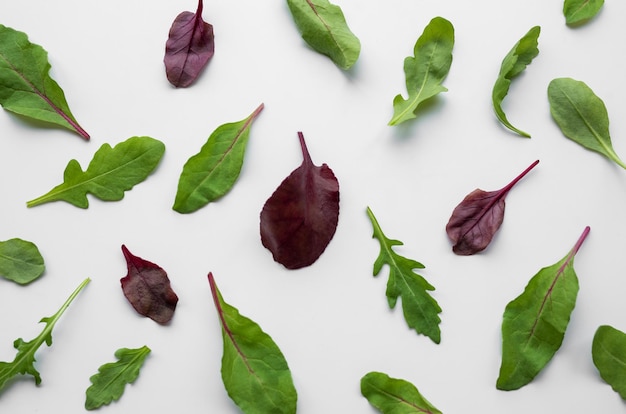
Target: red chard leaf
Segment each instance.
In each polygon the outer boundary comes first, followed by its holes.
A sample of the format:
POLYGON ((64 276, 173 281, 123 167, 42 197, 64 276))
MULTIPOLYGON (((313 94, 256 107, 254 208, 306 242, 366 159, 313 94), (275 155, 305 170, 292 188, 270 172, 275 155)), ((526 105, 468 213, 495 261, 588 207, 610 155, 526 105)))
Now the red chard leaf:
POLYGON ((187 11, 179 14, 174 21, 169 31, 164 60, 167 78, 171 84, 177 87, 187 87, 195 81, 214 54, 214 37, 213 26, 202 19, 203 1, 199 0, 198 6, 195 13, 187 11))
POLYGON ((172 319, 178 300, 176 293, 172 290, 167 274, 160 266, 136 256, 129 252, 125 245, 122 245, 122 250, 127 263, 128 272, 126 276, 120 280, 124 294, 128 300, 138 313, 151 319, 161 324, 167 324, 172 319))
POLYGON ((332 170, 325 164, 318 166, 313 164, 302 133, 298 132, 303 158, 303 163, 285 179, 266 202, 260 214, 260 229, 262 244, 272 252, 275 261, 292 270, 308 266, 315 262, 324 251, 334 235, 338 221, 339 211, 339 184, 332 170))
POLYGON ((539 163, 538 159, 502 189, 488 192, 480 189, 475 190, 468 194, 454 210, 446 227, 446 231, 453 244, 453 252, 459 255, 472 255, 485 249, 503 222, 505 206, 505 197, 514 185, 539 163))

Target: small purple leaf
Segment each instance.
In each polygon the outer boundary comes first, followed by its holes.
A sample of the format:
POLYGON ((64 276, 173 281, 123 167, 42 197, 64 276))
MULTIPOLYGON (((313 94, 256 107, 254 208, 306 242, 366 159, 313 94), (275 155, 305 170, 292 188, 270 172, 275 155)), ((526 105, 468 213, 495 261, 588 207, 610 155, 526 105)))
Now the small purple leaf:
POLYGON ((453 244, 453 252, 459 255, 471 255, 485 249, 489 244, 503 221, 505 206, 505 198, 511 188, 539 163, 538 159, 508 184, 500 190, 487 192, 481 189, 477 189, 468 194, 454 210, 446 227, 446 231, 453 244))
POLYGON ((332 170, 325 164, 318 166, 313 164, 304 140, 303 134, 298 132, 303 158, 302 164, 285 179, 266 202, 260 216, 260 229, 262 244, 271 251, 275 260, 291 270, 308 266, 315 262, 324 251, 334 235, 338 221, 339 211, 339 184, 332 170))
POLYGON ((177 87, 187 87, 195 81, 214 54, 214 39, 213 26, 205 22, 202 18, 203 2, 199 0, 196 14, 188 11, 179 14, 174 21, 169 31, 164 60, 167 78, 171 84, 177 87))
POLYGON ((172 319, 178 300, 176 293, 171 288, 169 279, 166 272, 159 266, 151 262, 145 260, 130 253, 126 246, 122 244, 122 250, 127 263, 128 272, 126 276, 120 280, 124 294, 136 311, 141 315, 146 316, 160 324, 166 324, 172 319))

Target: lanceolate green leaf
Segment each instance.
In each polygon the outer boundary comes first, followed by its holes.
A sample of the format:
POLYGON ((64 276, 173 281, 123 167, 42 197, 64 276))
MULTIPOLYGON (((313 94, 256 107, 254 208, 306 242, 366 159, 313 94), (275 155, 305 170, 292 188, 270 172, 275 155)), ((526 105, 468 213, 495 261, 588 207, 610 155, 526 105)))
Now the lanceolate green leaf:
POLYGON ((350 31, 341 8, 331 3, 327 0, 286 0, 297 27, 303 38, 314 50, 331 58, 336 65, 345 70, 353 66, 359 56, 361 47, 359 39, 350 31))
POLYGON ((540 32, 540 26, 535 26, 528 31, 516 44, 505 57, 501 65, 500 72, 492 91, 492 102, 496 115, 502 124, 512 131, 524 137, 531 137, 528 133, 518 129, 511 124, 507 118, 502 108, 502 103, 508 92, 512 79, 521 73, 532 61, 539 54, 538 45, 538 39, 540 32))
POLYGON ((394 114, 388 125, 396 125, 416 117, 415 112, 422 102, 438 94, 448 90, 442 84, 448 73, 452 62, 452 51, 454 44, 454 29, 452 24, 447 20, 441 17, 434 17, 424 30, 422 35, 418 39, 414 47, 414 57, 408 56, 404 62, 404 68, 408 98, 404 99, 399 93, 393 100, 394 114))
POLYGON ((95 154, 87 169, 83 171, 78 161, 73 159, 68 164, 64 172, 64 182, 54 188, 46 194, 28 202, 27 207, 33 207, 45 203, 55 201, 65 201, 81 208, 88 208, 87 194, 90 193, 103 200, 110 201, 118 201, 124 197, 124 192, 129 190, 142 181, 157 167, 165 151, 164 143, 149 137, 132 137, 112 148, 109 144, 103 144, 95 154))
POLYGON ((369 402, 374 407, 384 414, 441 414, 441 412, 422 396, 416 387, 408 381, 392 378, 386 374, 378 372, 370 372, 361 379, 361 393, 369 402))
POLYGON ((618 156, 613 148, 609 131, 609 120, 605 103, 583 82, 568 78, 558 78, 551 81, 548 88, 548 96, 551 114, 565 136, 570 139, 588 149, 600 153, 626 170, 626 165, 618 156))
POLYGON ((618 330, 610 326, 604 325, 598 328, 594 336, 592 344, 592 355, 593 361, 601 376, 616 392, 618 392, 622 399, 626 400, 626 333, 618 330))
POLYGON ((243 163, 251 126, 253 122, 264 107, 262 103, 250 116, 239 122, 225 124, 217 128, 211 135, 201 149, 199 153, 191 157, 184 166, 179 180, 178 187, 173 209, 181 213, 191 213, 201 208, 207 204, 225 195, 234 185, 239 176, 243 163))
POLYGON ((563 13, 566 19, 566 24, 571 25, 581 24, 592 18, 597 14, 604 4, 604 0, 564 0, 563 13))
POLYGON ((222 325, 223 343, 223 352, 221 373, 224 385, 230 397, 245 414, 296 414, 297 394, 287 362, 282 353, 271 337, 262 330, 259 325, 239 313, 237 309, 231 306, 224 301, 217 287, 212 274, 210 272, 208 277, 215 305, 222 325))
POLYGON ((42 275, 45 269, 44 260, 38 248, 34 243, 17 238, 14 238, 9 240, 0 242, 0 276, 13 281, 19 284, 27 284, 33 281, 42 275))
POLYGON ((115 355, 117 361, 105 364, 99 367, 98 373, 90 377, 91 386, 86 391, 85 409, 89 410, 93 410, 120 399, 124 392, 126 385, 134 382, 137 378, 144 363, 146 358, 151 351, 146 345, 136 349, 123 348, 116 350, 115 355))
POLYGON ((401 241, 390 239, 386 237, 372 211, 368 206, 367 212, 374 229, 373 237, 379 240, 380 246, 380 252, 374 264, 373 272, 374 276, 378 275, 384 264, 389 265, 389 276, 386 293, 389 306, 394 309, 398 298, 402 297, 402 306, 405 319, 408 325, 418 333, 426 335, 435 343, 440 343, 439 313, 442 311, 438 304, 427 291, 436 289, 421 276, 413 271, 415 269, 423 269, 424 265, 416 261, 399 255, 393 250, 393 246, 404 245, 401 241))
POLYGON ((523 293, 507 305, 504 312, 502 327, 502 361, 496 387, 501 390, 515 390, 531 382, 535 377, 548 363, 561 346, 576 300, 579 288, 578 279, 574 269, 574 257, 590 231, 587 226, 576 244, 565 257, 555 264, 542 269, 530 280, 523 293))
POLYGON ((41 46, 31 43, 26 34, 0 24, 0 103, 6 110, 32 119, 57 125, 76 132, 85 139, 89 140, 89 135, 77 122, 70 110, 63 91, 54 79, 50 78, 49 71, 51 67, 48 61, 47 53, 41 46))
POLYGON ((26 343, 21 337, 14 341, 14 348, 18 351, 17 354, 12 362, 0 362, 0 391, 4 388, 12 378, 20 374, 25 375, 31 375, 34 379, 37 386, 41 383, 41 377, 34 365, 35 361, 35 353, 45 342, 47 346, 52 346, 52 332, 54 327, 62 315, 82 289, 91 281, 88 277, 80 284, 55 314, 50 317, 43 317, 40 322, 46 323, 45 328, 37 337, 26 343))

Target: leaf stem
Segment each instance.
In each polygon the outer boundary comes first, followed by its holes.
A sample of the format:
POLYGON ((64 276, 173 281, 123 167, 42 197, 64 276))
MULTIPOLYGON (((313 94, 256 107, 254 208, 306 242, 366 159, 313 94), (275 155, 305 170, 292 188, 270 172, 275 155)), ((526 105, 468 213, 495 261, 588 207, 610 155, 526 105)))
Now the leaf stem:
POLYGON ((521 173, 516 177, 508 184, 499 191, 502 193, 506 193, 518 182, 539 163, 539 160, 537 160, 534 162, 521 173))
POLYGON ((312 160, 305 142, 303 133, 300 131, 297 132, 303 156, 304 161, 308 164, 312 164, 312 160))
POLYGON ((201 18, 201 17, 203 10, 203 0, 199 0, 197 9, 196 14, 196 18, 201 18))

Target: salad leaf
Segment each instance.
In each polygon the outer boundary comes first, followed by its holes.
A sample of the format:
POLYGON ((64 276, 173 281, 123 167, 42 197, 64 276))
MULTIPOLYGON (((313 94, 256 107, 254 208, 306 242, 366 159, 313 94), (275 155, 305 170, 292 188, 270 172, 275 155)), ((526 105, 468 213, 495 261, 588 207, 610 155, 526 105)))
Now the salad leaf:
POLYGON ((171 321, 175 311, 178 300, 178 297, 171 287, 170 281, 165 271, 159 266, 153 263, 133 255, 123 244, 122 251, 126 260, 128 272, 127 275, 120 280, 124 295, 139 314, 146 316, 160 324, 165 324, 171 321))
POLYGON ((8 384, 9 380, 20 374, 25 375, 30 375, 34 378, 36 386, 41 383, 41 377, 34 365, 35 361, 35 353, 41 346, 45 342, 47 346, 52 346, 52 332, 54 327, 62 315, 82 289, 91 281, 88 277, 74 291, 55 314, 50 317, 43 317, 40 322, 47 324, 37 337, 26 343, 21 337, 14 341, 14 348, 18 351, 17 354, 12 362, 0 362, 0 391, 8 384))
POLYGON ((103 200, 110 201, 118 201, 124 197, 124 192, 131 189, 137 184, 143 181, 156 168, 162 157, 165 150, 164 143, 149 137, 132 137, 112 148, 109 144, 103 144, 95 154, 86 171, 83 171, 78 161, 73 159, 68 164, 64 172, 64 182, 40 197, 27 202, 27 207, 33 207, 45 203, 55 201, 65 201, 81 208, 88 208, 87 192, 103 200))
POLYGON ((604 103, 584 82, 568 78, 558 78, 551 81, 548 88, 548 95, 551 114, 565 136, 570 139, 588 149, 600 153, 626 170, 626 165, 618 156, 612 146, 609 130, 608 112, 604 103))
POLYGON ((537 47, 540 30, 540 26, 535 26, 528 31, 516 44, 505 57, 501 65, 500 72, 492 91, 492 102, 497 117, 504 126, 520 135, 524 137, 531 137, 528 133, 518 129, 509 122, 502 108, 502 102, 509 90, 512 79, 520 74, 532 61, 537 56, 539 52, 537 47))
POLYGON ((22 285, 30 283, 41 276, 45 269, 44 260, 38 248, 34 243, 17 238, 14 238, 6 241, 0 241, 0 276, 22 285))
POLYGON ((563 13, 566 19, 566 24, 573 25, 581 24, 596 16, 604 4, 604 0, 564 0, 563 13))
POLYGON ((48 60, 48 54, 41 46, 31 43, 26 34, 0 24, 0 104, 8 111, 35 120, 63 127, 77 133, 85 140, 89 140, 90 136, 78 123, 70 110, 63 91, 55 80, 50 77, 49 73, 51 66, 48 60))
POLYGON ((272 252, 274 260, 289 269, 295 269, 309 266, 319 258, 333 238, 337 226, 339 213, 339 184, 332 170, 325 164, 318 166, 313 164, 302 133, 298 132, 303 158, 302 164, 283 181, 266 202, 260 214, 260 231, 262 244, 272 252))
POLYGON ((416 261, 399 255, 393 250, 393 246, 404 245, 401 241, 390 239, 386 237, 372 211, 367 206, 367 212, 374 229, 373 237, 378 239, 380 244, 380 252, 374 264, 373 272, 374 276, 378 275, 384 264, 389 266, 389 276, 386 294, 390 308, 394 308, 399 296, 401 297, 404 317, 409 327, 429 337, 434 343, 440 343, 440 330, 439 325, 441 321, 438 315, 441 311, 439 305, 427 292, 436 289, 420 275, 414 272, 414 269, 423 269, 424 265, 416 261))
POLYGON ((404 63, 404 68, 408 98, 404 99, 400 93, 393 99, 394 114, 388 125, 396 125, 416 117, 415 112, 422 102, 448 89, 441 85, 448 74, 452 61, 452 51, 454 44, 454 29, 452 24, 447 20, 441 17, 435 17, 428 24, 414 46, 414 56, 405 58, 404 63))
POLYGON ((93 410, 110 403, 119 400, 123 394, 127 384, 132 384, 138 377, 146 358, 151 351, 146 345, 140 348, 134 349, 124 348, 118 349, 115 353, 116 362, 107 363, 99 367, 98 373, 90 377, 91 386, 86 391, 85 409, 89 410, 93 410))
POLYGON ((276 344, 269 335, 264 332, 257 323, 240 314, 238 310, 224 301, 212 274, 208 273, 208 278, 215 306, 222 326, 223 344, 223 352, 221 373, 224 384, 229 396, 245 414, 296 414, 297 394, 290 370, 284 356, 276 344))
POLYGON ((329 57, 336 65, 345 70, 351 68, 358 59, 361 47, 360 41, 350 30, 340 7, 332 4, 327 0, 286 0, 296 25, 303 39, 316 51, 329 57))
POLYGON ((199 209, 225 195, 234 185, 239 176, 243 164, 245 152, 252 124, 263 108, 262 103, 252 114, 242 121, 222 125, 213 132, 201 149, 199 153, 191 157, 184 166, 179 180, 178 187, 173 209, 180 213, 190 213, 199 209))
POLYGON ((361 393, 369 402, 374 407, 384 414, 441 414, 441 412, 425 399, 414 385, 407 381, 400 379, 391 378, 386 374, 378 372, 370 372, 361 378, 361 393))
POLYGON ((164 61, 167 78, 171 84, 177 87, 186 87, 191 85, 198 77, 214 54, 214 37, 213 26, 202 19, 203 1, 199 0, 196 12, 194 13, 187 11, 180 13, 175 19, 170 29, 166 45, 164 61))
POLYGON ((499 376, 495 387, 501 390, 513 390, 518 389, 531 382, 534 378, 548 363, 561 346, 576 300, 579 288, 578 279, 574 269, 574 258, 591 229, 587 226, 575 245, 565 257, 553 265, 542 269, 530 280, 523 293, 506 306, 503 317, 502 330, 502 358, 499 376))
POLYGON ((626 400, 626 333, 604 324, 597 329, 592 342, 592 359, 602 378, 605 381, 620 395, 622 399, 626 400))
POLYGON ((453 244, 453 252, 458 255, 472 255, 485 249, 490 243, 503 222, 505 207, 505 198, 514 185, 524 177, 527 173, 539 163, 538 159, 508 184, 499 190, 495 191, 487 191, 476 189, 467 195, 455 208, 446 226, 446 231, 453 244))

